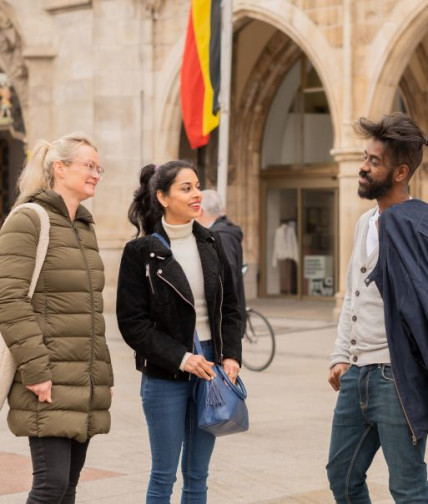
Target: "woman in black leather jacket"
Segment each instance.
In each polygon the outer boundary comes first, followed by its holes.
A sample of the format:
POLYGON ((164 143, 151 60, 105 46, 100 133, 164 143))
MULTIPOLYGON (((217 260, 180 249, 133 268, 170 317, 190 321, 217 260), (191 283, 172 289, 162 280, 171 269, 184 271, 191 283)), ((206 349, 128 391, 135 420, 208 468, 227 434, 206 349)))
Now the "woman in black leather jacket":
POLYGON ((169 503, 181 451, 183 479, 182 503, 202 504, 206 502, 208 468, 215 441, 214 436, 197 428, 192 394, 196 377, 209 380, 214 376, 213 363, 221 363, 231 379, 235 381, 240 369, 241 357, 241 323, 238 304, 230 269, 219 240, 215 235, 194 220, 200 213, 201 193, 196 170, 184 161, 173 161, 160 166, 148 165, 140 171, 140 184, 129 210, 129 219, 137 229, 137 238, 128 243, 124 250, 120 268, 117 301, 117 315, 120 330, 124 339, 135 351, 137 368, 143 373, 141 391, 144 412, 148 426, 152 456, 152 468, 146 503, 169 503), (194 355, 194 340, 196 332, 205 355, 194 355))

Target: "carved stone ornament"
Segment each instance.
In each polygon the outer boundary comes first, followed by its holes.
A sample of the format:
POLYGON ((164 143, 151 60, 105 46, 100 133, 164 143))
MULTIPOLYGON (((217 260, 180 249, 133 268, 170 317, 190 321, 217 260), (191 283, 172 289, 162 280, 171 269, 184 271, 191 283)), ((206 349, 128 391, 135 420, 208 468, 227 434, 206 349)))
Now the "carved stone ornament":
POLYGON ((11 81, 12 81, 20 100, 22 109, 26 107, 28 94, 28 84, 27 80, 28 74, 23 55, 23 41, 16 24, 14 21, 14 11, 10 3, 4 0, 0 0, 0 61, 2 69, 6 72, 11 81))
POLYGON ((153 16, 157 16, 161 10, 163 6, 164 2, 164 0, 145 0, 144 3, 147 12, 148 12, 153 16))
MULTIPOLYGON (((0 30, 11 28, 13 27, 13 24, 10 18, 7 13, 3 10, 0 10, 0 26, 0 30)), ((2 3, 4 2, 0 3, 0 9, 3 7, 2 3)))

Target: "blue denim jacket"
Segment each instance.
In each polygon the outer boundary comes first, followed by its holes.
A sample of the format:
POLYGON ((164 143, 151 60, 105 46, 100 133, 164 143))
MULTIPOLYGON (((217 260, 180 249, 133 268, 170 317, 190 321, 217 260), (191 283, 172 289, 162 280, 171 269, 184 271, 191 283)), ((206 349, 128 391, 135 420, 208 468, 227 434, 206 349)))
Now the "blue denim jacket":
POLYGON ((412 199, 389 208, 382 213, 379 220, 379 257, 377 265, 366 281, 375 281, 384 301, 385 322, 392 367, 399 396, 414 438, 420 438, 428 432, 428 205, 420 200, 412 199))

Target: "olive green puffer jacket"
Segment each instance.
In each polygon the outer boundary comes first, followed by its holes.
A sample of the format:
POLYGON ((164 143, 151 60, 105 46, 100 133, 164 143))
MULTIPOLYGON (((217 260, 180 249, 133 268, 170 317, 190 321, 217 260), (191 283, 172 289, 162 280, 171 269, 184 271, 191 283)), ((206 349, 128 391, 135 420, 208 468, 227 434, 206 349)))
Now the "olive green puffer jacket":
POLYGON ((41 191, 27 199, 44 207, 50 217, 49 247, 33 297, 29 300, 28 293, 35 262, 36 250, 40 232, 40 219, 32 209, 22 209, 12 216, 0 230, 0 330, 16 362, 17 370, 8 399, 10 408, 8 419, 10 429, 16 436, 65 437, 82 442, 98 433, 108 433, 110 426, 110 415, 108 411, 111 401, 110 388, 113 384, 111 361, 104 333, 102 290, 104 285, 103 264, 99 254, 91 215, 83 206, 79 206, 75 220, 71 221, 62 196, 52 191, 41 191), (25 387, 52 379, 52 403, 40 403, 36 395, 25 387))

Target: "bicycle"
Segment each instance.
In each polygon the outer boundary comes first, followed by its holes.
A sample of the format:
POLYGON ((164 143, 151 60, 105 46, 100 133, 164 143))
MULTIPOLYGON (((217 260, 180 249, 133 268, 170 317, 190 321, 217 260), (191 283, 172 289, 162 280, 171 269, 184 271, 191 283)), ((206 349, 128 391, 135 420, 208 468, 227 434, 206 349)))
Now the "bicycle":
MULTIPOLYGON (((242 363, 248 369, 254 371, 261 371, 266 369, 271 363, 274 357, 276 346, 274 330, 266 317, 259 312, 249 307, 246 307, 246 329, 242 339, 242 363)), ((245 264, 243 268, 243 274, 248 269, 245 264)))

